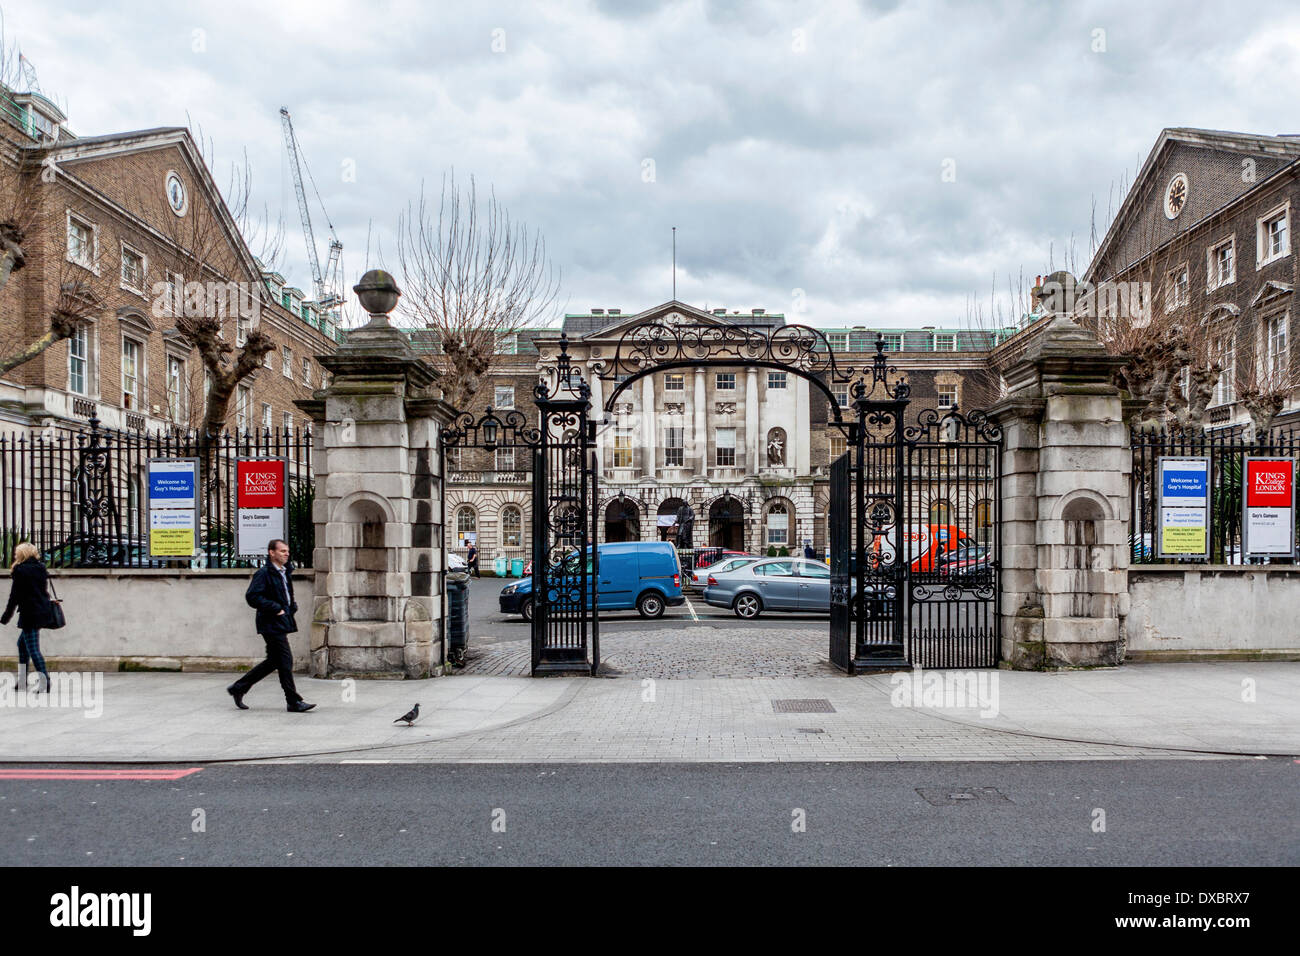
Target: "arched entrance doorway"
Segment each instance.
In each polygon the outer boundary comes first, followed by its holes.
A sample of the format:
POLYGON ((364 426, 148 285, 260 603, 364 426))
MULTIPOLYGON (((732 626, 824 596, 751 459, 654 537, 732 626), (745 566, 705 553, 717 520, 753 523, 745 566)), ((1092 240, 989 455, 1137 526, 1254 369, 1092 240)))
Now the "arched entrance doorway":
POLYGON ((604 515, 604 541, 609 542, 627 542, 640 540, 640 509, 635 501, 620 495, 607 504, 604 515))
POLYGON ((711 505, 709 511, 709 542, 711 546, 740 551, 744 551, 744 506, 740 499, 725 494, 711 505))

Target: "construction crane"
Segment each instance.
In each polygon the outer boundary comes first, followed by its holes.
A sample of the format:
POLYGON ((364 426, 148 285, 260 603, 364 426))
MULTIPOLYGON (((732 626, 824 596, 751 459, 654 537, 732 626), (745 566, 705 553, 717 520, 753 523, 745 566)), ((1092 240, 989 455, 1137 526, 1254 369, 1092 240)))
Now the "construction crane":
POLYGON ((313 230, 302 177, 302 168, 307 166, 294 132, 289 110, 282 107, 280 111, 286 147, 288 153, 312 274, 316 299, 321 311, 329 311, 343 302, 339 290, 339 275, 342 247, 329 218, 308 167, 307 173, 330 233, 329 250, 326 268, 323 274, 319 263, 313 230))

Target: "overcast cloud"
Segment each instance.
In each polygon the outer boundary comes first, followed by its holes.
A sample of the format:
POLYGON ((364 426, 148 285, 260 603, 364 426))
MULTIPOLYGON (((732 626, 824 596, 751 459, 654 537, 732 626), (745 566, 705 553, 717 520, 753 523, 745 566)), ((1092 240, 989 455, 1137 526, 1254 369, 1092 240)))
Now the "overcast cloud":
POLYGON ((285 272, 305 291, 311 285, 280 130, 279 107, 286 105, 344 247, 350 283, 365 266, 368 224, 374 228, 369 264, 395 268, 394 226, 403 204, 450 168, 492 186, 514 215, 541 229, 564 279, 556 314, 597 306, 639 310, 670 298, 671 226, 678 226, 678 298, 701 306, 762 307, 814 325, 964 326, 970 294, 987 302, 991 277, 1046 272, 1051 242, 1058 268, 1073 233, 1079 270, 1086 265, 1092 198, 1105 214, 1109 192, 1144 159, 1162 126, 1194 126, 1264 133, 1300 132, 1294 97, 1300 86, 1300 11, 1287 3, 1196 6, 1184 3, 828 3, 688 2, 489 3, 207 2, 171 4, 13 0, 2 3, 8 40, 18 42, 79 136, 193 122, 215 144, 217 180, 224 183, 230 159, 248 150, 258 197, 286 221, 285 272))

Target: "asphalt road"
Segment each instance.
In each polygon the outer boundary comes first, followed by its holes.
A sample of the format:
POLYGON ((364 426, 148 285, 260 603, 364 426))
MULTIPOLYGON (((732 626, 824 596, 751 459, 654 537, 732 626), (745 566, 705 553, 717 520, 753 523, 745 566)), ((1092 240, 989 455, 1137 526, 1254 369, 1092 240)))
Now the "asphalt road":
POLYGON ((0 862, 8 866, 255 865, 259 866, 461 864, 1009 865, 1295 865, 1300 862, 1300 761, 1269 760, 991 763, 516 765, 217 765, 176 781, 0 781, 0 862))

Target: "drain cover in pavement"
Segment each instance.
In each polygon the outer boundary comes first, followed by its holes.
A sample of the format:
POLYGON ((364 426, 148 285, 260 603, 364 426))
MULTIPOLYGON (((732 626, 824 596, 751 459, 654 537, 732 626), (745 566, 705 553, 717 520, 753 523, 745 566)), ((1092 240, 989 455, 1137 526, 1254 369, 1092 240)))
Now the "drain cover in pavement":
POLYGON ((836 713, 835 709, 830 703, 828 699, 773 699, 772 704, 774 713, 836 713))
POLYGON ((939 806, 949 806, 969 801, 992 802, 1010 802, 1009 798, 993 787, 978 787, 976 788, 916 788, 916 792, 932 805, 939 806))

